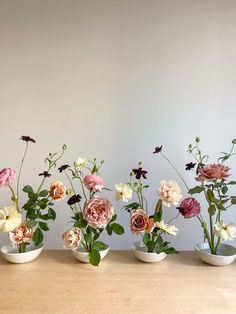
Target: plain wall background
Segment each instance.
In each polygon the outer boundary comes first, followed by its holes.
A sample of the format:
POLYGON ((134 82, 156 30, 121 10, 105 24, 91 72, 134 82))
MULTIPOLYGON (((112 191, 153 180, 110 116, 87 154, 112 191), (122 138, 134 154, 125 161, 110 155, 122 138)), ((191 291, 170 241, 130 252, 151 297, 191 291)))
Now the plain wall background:
MULTIPOLYGON (((212 162, 218 157, 218 153, 229 149, 231 140, 236 137, 235 122, 236 80, 236 0, 177 0, 98 0, 0 0, 0 88, 1 130, 0 135, 1 149, 0 168, 9 167, 18 170, 24 146, 18 139, 21 135, 30 135, 38 141, 32 145, 24 168, 22 184, 38 185, 39 179, 38 175, 45 167, 43 161, 48 152, 59 151, 64 142, 69 146, 61 163, 71 163, 80 156, 90 158, 95 157, 106 160, 103 175, 108 187, 113 187, 115 183, 128 181, 129 170, 136 166, 139 160, 143 160, 143 167, 149 172, 148 181, 151 187, 147 194, 150 208, 155 205, 157 188, 161 179, 174 179, 182 186, 184 196, 186 192, 180 180, 165 161, 151 153, 156 145, 163 144, 165 152, 178 168, 190 186, 195 184, 194 175, 184 170, 185 163, 191 160, 186 152, 188 144, 198 135, 202 141, 202 147, 211 157, 212 162)), ((197 219, 187 220, 180 217, 174 223, 179 229, 178 236, 169 238, 177 249, 192 249, 195 244, 203 239, 197 219)), ((46 247, 51 248, 62 248, 61 235, 68 227, 70 211, 65 202, 56 204, 57 219, 46 236, 46 247)), ((124 236, 104 237, 113 249, 129 248, 137 237, 132 236, 128 227, 128 214, 120 211, 122 204, 115 202, 113 192, 109 197, 115 204, 119 219, 127 228, 124 236)), ((0 207, 9 204, 9 192, 3 188, 0 192, 0 207)), ((236 208, 232 207, 225 217, 226 222, 236 222, 236 208)), ((176 208, 165 209, 166 220, 176 214, 176 208)), ((68 185, 66 179, 55 171, 54 177, 64 181, 68 185)), ((7 235, 0 235, 0 244, 6 243, 7 235)), ((235 158, 229 163, 235 173, 235 158)))

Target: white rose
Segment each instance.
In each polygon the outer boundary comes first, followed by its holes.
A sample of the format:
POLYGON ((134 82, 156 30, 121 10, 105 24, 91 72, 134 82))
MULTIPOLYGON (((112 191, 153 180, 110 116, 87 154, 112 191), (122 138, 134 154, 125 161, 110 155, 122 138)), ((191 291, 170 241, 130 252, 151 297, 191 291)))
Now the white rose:
POLYGON ((14 206, 7 206, 2 209, 0 209, 0 231, 5 232, 10 232, 12 231, 21 224, 22 220, 21 214, 20 214, 14 206))
POLYGON ((81 170, 82 168, 86 167, 87 163, 87 160, 85 158, 79 157, 74 163, 74 165, 77 170, 81 170))
POLYGON ((120 183, 115 185, 116 192, 115 196, 117 201, 122 200, 124 202, 128 202, 132 197, 132 190, 128 184, 120 183))

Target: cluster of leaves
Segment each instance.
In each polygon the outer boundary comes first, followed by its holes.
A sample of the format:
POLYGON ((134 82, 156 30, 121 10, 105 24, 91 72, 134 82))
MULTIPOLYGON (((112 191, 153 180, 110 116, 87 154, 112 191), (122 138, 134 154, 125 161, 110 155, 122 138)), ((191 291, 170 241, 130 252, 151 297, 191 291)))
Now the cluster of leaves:
POLYGON ((48 225, 46 221, 49 220, 55 220, 56 216, 56 213, 52 207, 53 203, 51 200, 48 190, 42 190, 36 194, 31 186, 27 185, 22 189, 28 196, 28 200, 23 207, 26 212, 26 221, 28 228, 36 228, 33 235, 33 240, 36 246, 37 246, 44 240, 43 231, 48 231, 49 229, 48 225))
MULTIPOLYGON (((81 212, 77 212, 73 218, 72 219, 76 222, 74 222, 74 227, 80 228, 82 230, 83 234, 83 240, 82 244, 85 248, 88 253, 89 251, 89 259, 90 263, 94 266, 98 266, 100 262, 101 258, 99 251, 105 250, 107 247, 107 245, 101 241, 98 241, 99 238, 104 229, 92 228, 92 227, 88 225, 87 221, 83 218, 83 214, 81 212)), ((114 215, 109 223, 107 224, 106 228, 107 234, 112 235, 113 231, 115 234, 120 235, 124 233, 124 228, 119 224, 114 222, 116 221, 117 215, 114 215)))
MULTIPOLYGON (((191 195, 197 194, 204 193, 208 204, 208 210, 209 214, 213 216, 218 210, 218 216, 221 211, 224 211, 231 206, 236 204, 236 197, 228 195, 229 186, 236 184, 236 181, 231 181, 227 182, 226 180, 215 180, 210 183, 198 185, 193 188, 189 189, 188 193, 191 195)), ((203 155, 198 145, 200 140, 197 136, 195 139, 195 144, 193 147, 190 143, 188 151, 194 158, 197 162, 196 174, 198 174, 200 169, 205 166, 205 162, 209 159, 207 155, 203 155)), ((221 152, 222 156, 217 160, 222 163, 227 160, 234 155, 233 151, 236 143, 236 139, 232 139, 232 145, 231 149, 229 153, 221 152)))

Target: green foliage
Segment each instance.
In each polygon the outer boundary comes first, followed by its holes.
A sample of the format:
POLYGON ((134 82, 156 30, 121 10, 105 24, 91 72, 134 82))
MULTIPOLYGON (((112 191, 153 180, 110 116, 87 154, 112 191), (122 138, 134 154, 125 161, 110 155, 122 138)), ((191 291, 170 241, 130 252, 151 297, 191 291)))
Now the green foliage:
POLYGON ((37 246, 43 241, 44 237, 42 232, 40 228, 37 228, 33 235, 33 240, 36 246, 37 246))
POLYGON ((211 204, 208 208, 208 210, 209 214, 213 216, 214 214, 215 216, 216 209, 215 205, 211 204))
POLYGON ((201 193, 203 190, 204 192, 204 187, 200 186, 196 186, 196 187, 189 189, 188 193, 192 195, 194 194, 201 193))
POLYGON ((84 241, 85 239, 86 243, 90 243, 88 244, 92 243, 92 239, 93 241, 92 236, 92 235, 87 233, 87 234, 82 235, 84 236, 84 241))
POLYGON ((42 229, 44 231, 48 231, 49 229, 48 224, 45 222, 39 222, 39 226, 41 230, 42 229))
POLYGON ((123 226, 119 225, 121 224, 116 223, 112 223, 111 225, 110 223, 111 230, 118 235, 120 235, 124 233, 124 229, 123 226))
POLYGON ((108 248, 108 246, 104 243, 100 241, 97 241, 93 243, 92 247, 93 249, 98 251, 102 251, 108 248))
POLYGON ((92 249, 89 253, 89 260, 90 264, 94 266, 98 266, 100 262, 101 258, 99 251, 95 249, 92 249))

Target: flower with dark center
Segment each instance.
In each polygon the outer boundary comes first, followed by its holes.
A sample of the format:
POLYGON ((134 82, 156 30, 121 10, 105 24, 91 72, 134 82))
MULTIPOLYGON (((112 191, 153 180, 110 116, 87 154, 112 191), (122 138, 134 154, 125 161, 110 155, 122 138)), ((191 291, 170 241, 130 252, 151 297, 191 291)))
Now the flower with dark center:
POLYGON ((70 206, 76 204, 74 203, 79 203, 81 199, 81 197, 78 193, 77 195, 75 194, 76 195, 71 196, 67 202, 68 206, 69 204, 70 206))
POLYGON ((62 165, 62 166, 58 168, 58 169, 60 173, 65 170, 69 167, 71 166, 68 165, 62 165))
POLYGON ((139 180, 142 176, 145 180, 146 178, 147 180, 146 175, 148 172, 142 169, 142 167, 137 168, 139 169, 132 169, 133 172, 137 180, 138 179, 139 180))
POLYGON ((155 147, 154 153, 153 151, 153 154, 158 153, 160 153, 162 150, 163 145, 160 146, 158 147, 159 146, 155 147))
POLYGON ((50 174, 46 171, 43 172, 38 175, 40 176, 44 176, 46 179, 46 177, 50 177, 52 175, 50 174))
POLYGON ((32 138, 29 136, 23 136, 19 139, 24 141, 27 142, 31 142, 36 143, 36 141, 32 138))
POLYGON ((196 164, 197 163, 189 162, 191 163, 187 163, 186 166, 185 170, 190 170, 194 168, 196 164))

